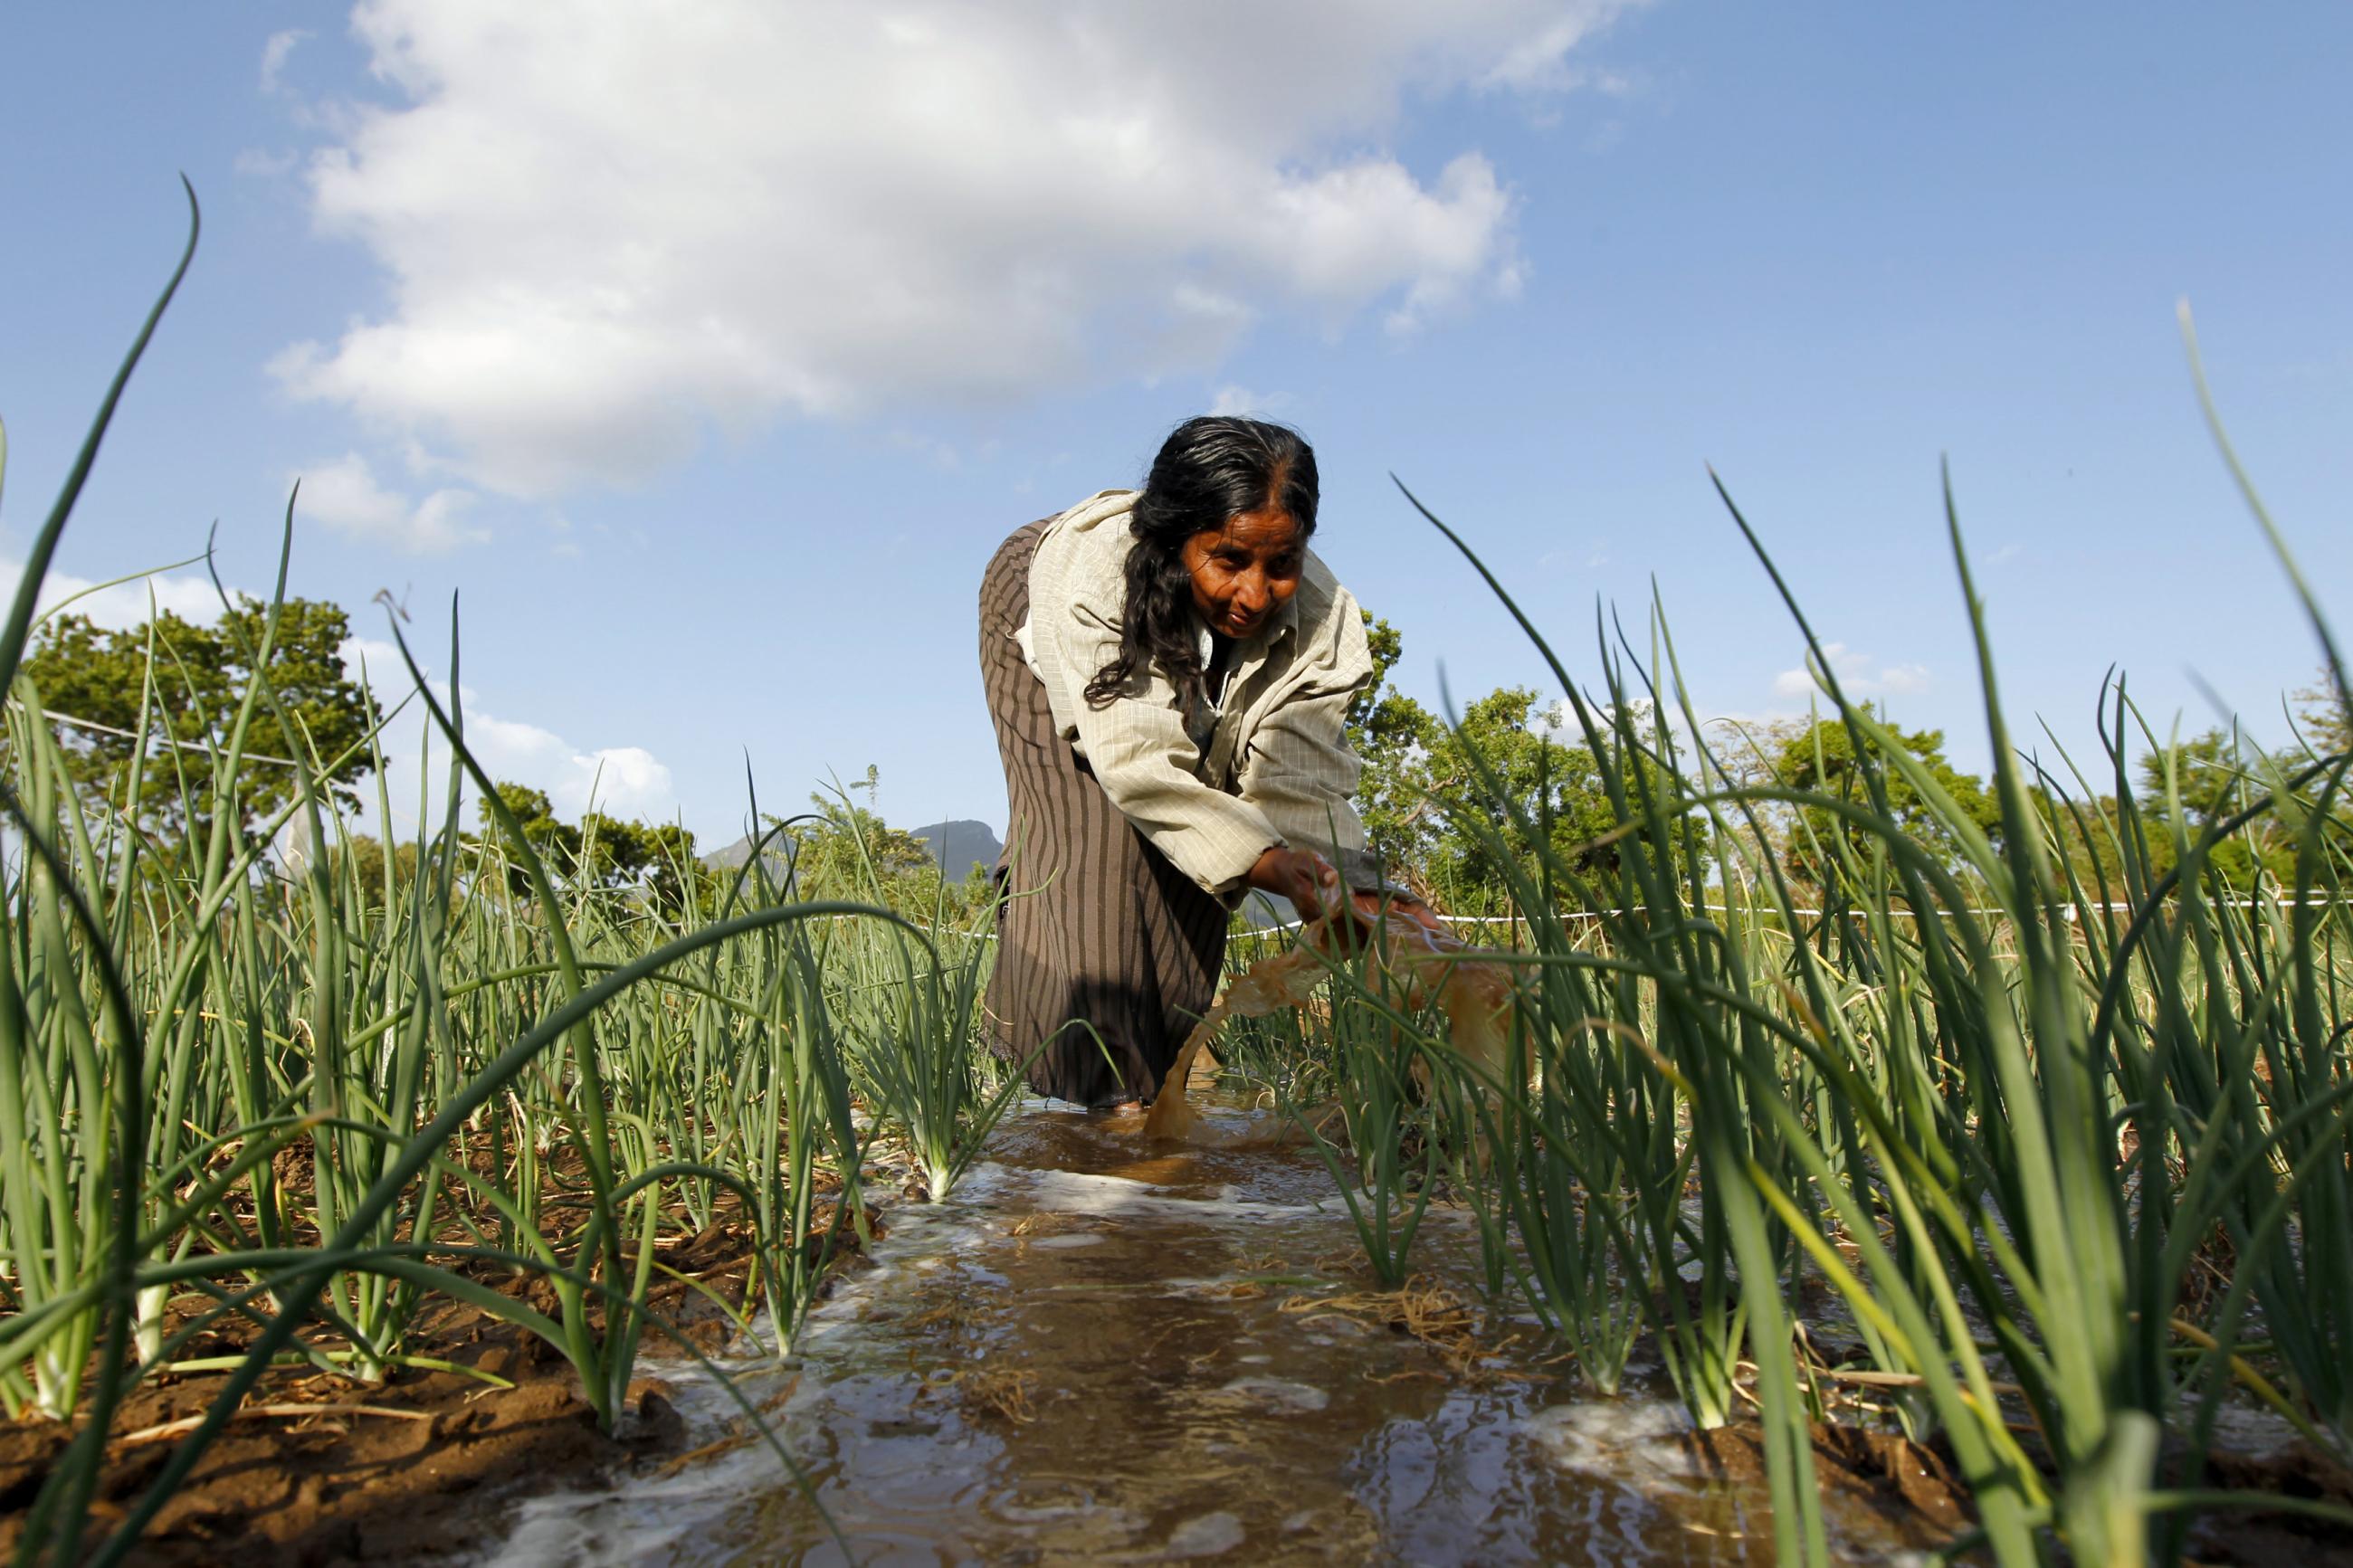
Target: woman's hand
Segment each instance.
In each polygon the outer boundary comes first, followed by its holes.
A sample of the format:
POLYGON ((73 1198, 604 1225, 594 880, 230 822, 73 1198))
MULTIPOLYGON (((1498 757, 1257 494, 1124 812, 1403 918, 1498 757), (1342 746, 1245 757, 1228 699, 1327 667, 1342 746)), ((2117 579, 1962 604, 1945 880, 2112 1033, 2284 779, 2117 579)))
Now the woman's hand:
POLYGON ((1340 917, 1336 922, 1344 942, 1351 945, 1378 926, 1385 913, 1412 921, 1431 934, 1445 935, 1442 922, 1430 907, 1407 894, 1345 889, 1339 872, 1323 856, 1312 850, 1297 850, 1277 846, 1263 853, 1247 878, 1250 886, 1290 900, 1303 921, 1340 917))
POLYGON ((1408 893, 1394 891, 1387 893, 1359 891, 1352 894, 1352 901, 1360 921, 1367 925, 1377 924, 1384 914, 1411 921, 1431 935, 1447 935, 1441 918, 1431 908, 1408 893))
POLYGON ((1289 900, 1303 921, 1323 919, 1346 904, 1339 871, 1326 859, 1313 850, 1290 848, 1278 845, 1264 851, 1245 879, 1250 887, 1289 900))

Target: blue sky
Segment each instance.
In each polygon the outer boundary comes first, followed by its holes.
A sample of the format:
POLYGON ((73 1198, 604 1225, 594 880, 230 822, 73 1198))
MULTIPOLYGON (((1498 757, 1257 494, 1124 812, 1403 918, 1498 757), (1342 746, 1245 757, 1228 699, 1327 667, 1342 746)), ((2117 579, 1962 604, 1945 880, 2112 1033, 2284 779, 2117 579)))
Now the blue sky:
POLYGON ((889 817, 1004 816, 971 624, 979 568, 1006 531, 1139 472, 1171 423, 1219 404, 1270 411, 1316 442, 1325 485, 1320 550, 1363 601, 1406 633, 1405 688, 1428 699, 1545 679, 1535 656, 1390 483, 1392 472, 1469 536, 1588 681, 1598 604, 1641 627, 1655 582, 1704 715, 1802 712, 1799 641, 1707 483, 1714 464, 1862 688, 1981 769, 1988 751, 1936 487, 1948 457, 2017 731, 2039 716, 2086 751, 2100 677, 2118 665, 2158 723, 2213 721, 2192 672, 2274 739, 2281 690, 2310 682, 2314 645, 2202 432, 2173 314, 2187 297, 2232 430, 2321 595, 2348 614, 2353 483, 2353 110, 2340 86, 2353 20, 2343 6, 1957 8, 1553 4, 1174 8, 688 6, 656 35, 628 8, 377 0, 354 13, 287 5, 19 8, 0 44, 0 414, 10 437, 0 556, 15 565, 180 237, 179 170, 206 204, 196 267, 132 387, 58 561, 88 581, 192 554, 216 519, 229 582, 265 584, 290 479, 307 475, 293 589, 339 602, 380 643, 386 588, 437 651, 462 593, 465 685, 494 765, 579 806, 593 777, 623 812, 680 816, 712 843, 741 830, 746 756, 771 807, 876 763, 889 817))

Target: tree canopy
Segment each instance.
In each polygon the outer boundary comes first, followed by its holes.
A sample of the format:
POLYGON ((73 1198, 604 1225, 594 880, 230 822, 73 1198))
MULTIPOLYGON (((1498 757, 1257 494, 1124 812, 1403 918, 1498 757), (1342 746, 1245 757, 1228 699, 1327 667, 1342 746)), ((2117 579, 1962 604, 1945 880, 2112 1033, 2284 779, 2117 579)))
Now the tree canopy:
MULTIPOLYGON (((212 816, 214 779, 205 746, 226 747, 254 681, 254 664, 270 624, 269 605, 240 595, 213 625, 197 625, 166 610, 146 626, 105 629, 83 616, 67 615, 51 623, 24 668, 45 709, 59 716, 75 781, 92 797, 125 804, 143 712, 151 747, 142 781, 141 816, 150 829, 176 834, 212 816), (165 738, 179 744, 161 753, 152 747, 165 738)), ((312 763, 339 809, 356 809, 355 784, 371 763, 363 748, 368 722, 365 693, 345 670, 341 650, 350 633, 346 612, 332 603, 297 598, 282 603, 267 665, 268 682, 279 703, 257 702, 244 736, 248 761, 238 782, 239 808, 247 824, 293 799, 298 773, 278 758, 312 763)))
MULTIPOLYGON (((524 837, 555 878, 565 882, 585 875, 593 885, 617 889, 638 889, 665 909, 679 910, 704 879, 692 833, 678 824, 655 825, 589 810, 575 826, 559 819, 547 793, 518 783, 500 782, 496 793, 520 823, 524 837)), ((519 867, 509 866, 512 889, 519 893, 528 889, 527 877, 519 867)), ((489 801, 478 802, 478 814, 486 832, 495 820, 489 801)))
MULTIPOLYGON (((1617 870, 1620 840, 1611 836, 1620 820, 1610 798, 1603 765, 1588 745, 1563 741, 1562 713, 1528 687, 1503 687, 1470 703, 1451 726, 1387 679, 1401 654, 1401 637, 1388 622, 1366 616, 1377 676, 1349 711, 1346 736, 1365 767, 1356 799, 1373 851, 1407 881, 1451 908, 1495 908, 1507 900, 1506 855, 1532 879, 1541 877, 1543 864, 1582 877, 1609 876, 1617 870), (1514 819, 1540 833, 1549 856, 1540 856, 1514 819)), ((1683 830, 1698 835, 1701 825, 1686 821, 1683 830)))
POLYGON ((835 899, 878 903, 919 920, 938 912, 961 920, 986 907, 993 893, 987 870, 976 867, 964 879, 947 879, 930 843, 887 823, 877 808, 880 777, 871 765, 862 780, 809 797, 818 813, 788 828, 793 896, 804 899, 835 899), (857 805, 850 792, 866 791, 868 805, 857 805))
POLYGON ((2312 686, 2295 694, 2300 705, 2299 727, 2307 744, 2322 756, 2353 752, 2353 703, 2348 703, 2348 693, 2337 686, 2331 672, 2325 666, 2317 674, 2312 686))
MULTIPOLYGON (((2225 820, 2268 795, 2273 784, 2250 747, 2234 732, 2217 728, 2153 751, 2141 760, 2138 805, 2150 833, 2151 859, 2158 871, 2173 867, 2185 848, 2212 825, 2225 820)), ((2281 885, 2294 881, 2295 846, 2275 813, 2265 813, 2215 844, 2208 856, 2213 869, 2232 888, 2249 888, 2259 870, 2281 885)))
MULTIPOLYGON (((1852 731, 1842 720, 1831 717, 1796 731, 1782 741, 1772 760, 1773 781, 1784 788, 1820 794, 1866 807, 1872 804, 1852 731)), ((1841 842, 1860 861, 1867 862, 1874 851, 1871 832, 1818 806, 1799 809, 1787 837, 1783 857, 1786 869, 1795 878, 1817 887, 1834 889, 1844 876, 1838 847, 1841 842)), ((1946 754, 1944 733, 1936 730, 1907 730, 1888 722, 1867 703, 1862 709, 1912 758, 1963 818, 1997 841, 2002 826, 1999 802, 1978 777, 1957 770, 1946 754)), ((1887 812, 1896 826, 1919 841, 1957 848, 1944 817, 1906 773, 1894 766, 1882 766, 1887 812)), ((1886 763, 1884 755, 1870 759, 1886 763)))

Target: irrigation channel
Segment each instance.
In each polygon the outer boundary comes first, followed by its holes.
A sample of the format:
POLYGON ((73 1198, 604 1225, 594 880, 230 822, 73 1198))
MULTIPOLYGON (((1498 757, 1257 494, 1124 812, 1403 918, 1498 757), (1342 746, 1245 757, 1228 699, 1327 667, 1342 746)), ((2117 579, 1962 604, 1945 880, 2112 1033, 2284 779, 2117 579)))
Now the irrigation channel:
MULTIPOLYGON (((1436 1214, 1417 1247, 1421 1274, 1405 1293, 1377 1289, 1324 1166, 1286 1137, 1281 1121, 1226 1095, 1203 1107, 1204 1144, 1172 1151, 1141 1140, 1141 1121, 1034 1102, 998 1128, 985 1163, 942 1205, 902 1205, 866 1268, 811 1316, 788 1368, 733 1363, 746 1390, 776 1402, 784 1437, 858 1562, 1670 1563, 1768 1562, 1761 1479, 1728 1475, 1693 1437, 1670 1388, 1641 1376, 1616 1401, 1587 1394, 1531 1320, 1488 1319, 1477 1303, 1478 1246, 1460 1215, 1436 1214)), ((524 1503, 512 1539, 485 1560, 508 1568, 551 1563, 703 1564, 846 1561, 823 1520, 763 1444, 746 1443, 660 1478, 524 1503)), ((1835 1554, 1873 1562, 1948 1536, 1895 1496, 1832 1486, 1825 1496, 1835 1554)), ((725 1431, 736 1409, 689 1363, 656 1369, 705 1442, 725 1431)))

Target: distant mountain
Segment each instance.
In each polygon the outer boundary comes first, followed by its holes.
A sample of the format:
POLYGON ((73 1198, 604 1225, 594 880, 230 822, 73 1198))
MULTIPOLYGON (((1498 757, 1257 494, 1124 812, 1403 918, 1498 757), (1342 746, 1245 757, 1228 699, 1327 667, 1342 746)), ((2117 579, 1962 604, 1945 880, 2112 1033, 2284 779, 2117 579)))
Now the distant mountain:
POLYGON ((1002 853, 1003 846, 986 822, 969 819, 955 819, 910 829, 912 836, 924 842, 946 878, 959 880, 976 865, 993 869, 1002 853))
MULTIPOLYGON (((715 869, 732 869, 742 867, 750 858, 752 839, 747 836, 724 847, 711 852, 702 857, 703 865, 715 869)), ((766 854, 777 875, 783 876, 787 859, 781 848, 781 837, 771 839, 766 854)))

